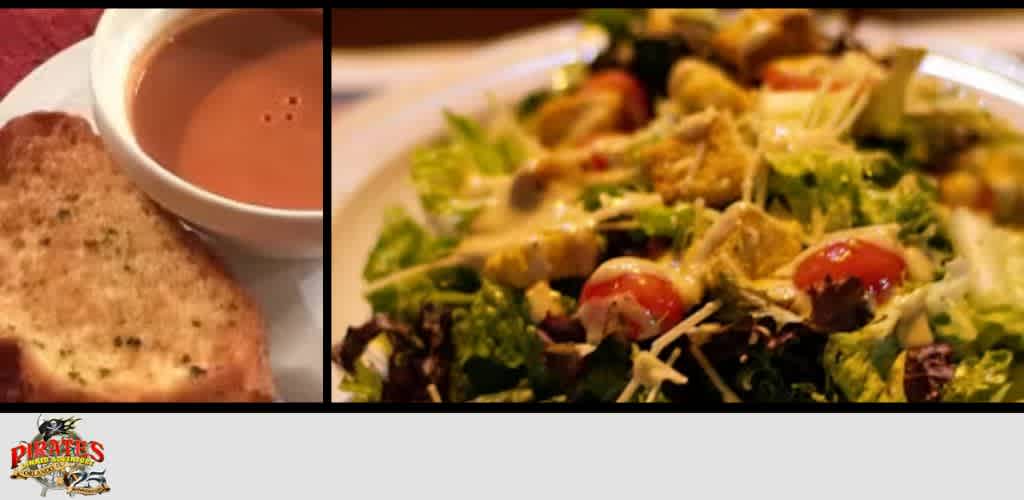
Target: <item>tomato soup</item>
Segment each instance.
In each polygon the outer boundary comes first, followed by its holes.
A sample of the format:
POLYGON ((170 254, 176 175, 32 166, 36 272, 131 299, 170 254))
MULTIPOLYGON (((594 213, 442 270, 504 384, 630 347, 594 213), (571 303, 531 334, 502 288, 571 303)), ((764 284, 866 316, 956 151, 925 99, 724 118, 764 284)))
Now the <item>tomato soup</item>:
POLYGON ((151 158, 181 178, 208 191, 242 202, 283 209, 322 210, 323 201, 323 95, 324 69, 323 12, 318 9, 241 9, 198 11, 164 33, 136 62, 128 104, 131 122, 138 144, 151 158))

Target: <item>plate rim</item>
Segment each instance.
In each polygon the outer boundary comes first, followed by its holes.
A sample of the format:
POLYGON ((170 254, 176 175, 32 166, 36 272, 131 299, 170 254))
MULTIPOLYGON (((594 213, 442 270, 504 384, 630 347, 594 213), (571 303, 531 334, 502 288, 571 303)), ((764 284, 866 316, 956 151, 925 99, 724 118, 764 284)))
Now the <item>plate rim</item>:
MULTIPOLYGON (((72 59, 72 55, 81 52, 85 53, 90 52, 94 37, 91 35, 59 51, 40 63, 16 83, 0 101, 0 123, 4 123, 18 113, 6 118, 4 116, 12 112, 7 108, 14 108, 21 99, 22 94, 28 94, 36 80, 42 80, 47 75, 48 65, 59 59, 72 59)), ((88 61, 87 53, 83 58, 88 61)), ((90 125, 92 121, 90 116, 90 125)))

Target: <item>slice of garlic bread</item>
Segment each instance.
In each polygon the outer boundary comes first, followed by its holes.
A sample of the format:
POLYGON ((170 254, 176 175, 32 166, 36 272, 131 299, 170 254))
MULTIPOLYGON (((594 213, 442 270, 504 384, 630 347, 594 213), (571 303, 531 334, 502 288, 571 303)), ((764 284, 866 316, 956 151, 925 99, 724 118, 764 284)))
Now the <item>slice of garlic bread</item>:
POLYGON ((271 401, 274 395, 262 312, 201 243, 139 190, 118 169, 85 119, 61 113, 34 113, 10 120, 0 131, 0 401, 46 402, 139 401, 271 401))

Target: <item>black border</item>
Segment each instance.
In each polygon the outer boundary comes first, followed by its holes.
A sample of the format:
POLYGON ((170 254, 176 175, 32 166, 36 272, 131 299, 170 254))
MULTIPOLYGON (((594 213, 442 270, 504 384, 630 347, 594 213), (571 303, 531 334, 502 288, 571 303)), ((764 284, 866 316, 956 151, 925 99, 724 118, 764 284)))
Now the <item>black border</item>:
MULTIPOLYGON (((799 413, 1024 413, 1024 405, 1017 403, 945 403, 941 404, 897 403, 789 404, 768 404, 760 403, 679 405, 626 403, 622 404, 494 403, 483 404, 461 403, 423 404, 365 403, 332 403, 331 364, 330 358, 331 338, 329 331, 323 335, 323 381, 322 402, 237 403, 0 403, 0 413, 59 413, 63 412, 100 413, 799 413)), ((331 194, 331 168, 326 158, 331 154, 330 141, 324 141, 326 183, 324 189, 325 198, 331 194)), ((333 108, 330 71, 325 71, 325 107, 333 108)), ((332 20, 327 6, 315 5, 325 10, 325 42, 329 42, 332 31, 332 20)), ((325 245, 332 244, 333 210, 324 227, 325 245)), ((325 289, 324 298, 328 305, 324 315, 325 322, 331 324, 331 286, 325 289)), ((324 53, 324 69, 331 68, 331 49, 324 53)), ((324 134, 329 134, 332 120, 329 113, 324 119, 324 134)), ((326 267, 330 270, 331 252, 328 248, 324 256, 326 267)), ((601 6, 602 2, 589 2, 590 7, 601 6)), ((67 6, 81 7, 75 2, 64 2, 67 6)), ((222 2, 224 7, 237 6, 232 2, 222 2)), ((53 2, 49 6, 60 6, 62 2, 53 2)), ((715 7, 731 7, 727 3, 715 7)), ((529 2, 515 6, 527 7, 529 2)), ((776 7, 788 2, 776 2, 776 7)), ((405 5, 416 7, 420 4, 405 5)))
MULTIPOLYGON (((332 387, 331 376, 332 370, 330 353, 332 344, 330 327, 331 319, 331 287, 329 283, 324 290, 324 301, 326 305, 324 312, 324 320, 326 328, 322 335, 322 362, 323 366, 322 377, 322 402, 317 404, 321 406, 330 402, 332 395, 332 387)), ((324 102, 327 109, 323 121, 323 128, 324 134, 330 136, 332 118, 333 100, 331 68, 332 54, 330 40, 332 29, 331 10, 324 7, 324 41, 326 46, 323 57, 324 70, 324 102)), ((331 257, 333 245, 331 238, 333 215, 333 207, 329 210, 325 210, 324 237, 325 249, 323 259, 326 273, 331 275, 331 257)), ((325 172, 324 196, 325 201, 331 199, 332 185, 331 173, 332 169, 331 142, 332 137, 325 137, 323 145, 323 153, 325 160, 324 168, 325 172)), ((294 403, 284 403, 291 407, 294 403)))
POLYGON ((587 404, 499 403, 476 404, 468 403, 418 403, 414 404, 370 403, 313 403, 20 403, 0 404, 0 413, 55 413, 80 412, 103 413, 477 413, 482 414, 505 413, 671 413, 675 414, 696 413, 1017 413, 1024 412, 1024 403, 909 403, 769 404, 759 403, 678 405, 630 403, 587 404))

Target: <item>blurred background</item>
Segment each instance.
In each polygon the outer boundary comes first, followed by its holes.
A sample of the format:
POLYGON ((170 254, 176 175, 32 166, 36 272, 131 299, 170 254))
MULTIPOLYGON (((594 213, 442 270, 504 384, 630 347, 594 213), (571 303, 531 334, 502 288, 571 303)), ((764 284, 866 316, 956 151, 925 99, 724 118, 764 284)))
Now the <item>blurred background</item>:
POLYGON ((499 8, 484 9, 476 8, 430 9, 375 9, 354 8, 350 9, 332 9, 332 45, 340 48, 479 40, 551 22, 570 19, 578 15, 579 9, 554 8, 550 9, 525 8, 521 9, 499 8))
MULTIPOLYGON (((366 94, 388 86, 415 81, 444 71, 444 67, 492 39, 512 33, 577 18, 582 9, 552 8, 548 9, 470 8, 447 9, 332 9, 334 59, 332 71, 338 110, 366 94)), ((909 38, 968 44, 997 49, 1024 57, 1024 14, 1024 9, 842 9, 846 13, 859 16, 864 29, 893 38, 909 38)))
MULTIPOLYGON (((402 9, 332 9, 333 29, 332 44, 338 48, 367 47, 422 43, 482 40, 510 32, 577 17, 581 9, 557 8, 544 9, 534 8, 515 9, 505 8, 402 9)), ((938 23, 961 24, 967 22, 981 22, 1013 16, 1024 26, 1024 9, 846 9, 866 17, 908 23, 938 23)))

